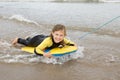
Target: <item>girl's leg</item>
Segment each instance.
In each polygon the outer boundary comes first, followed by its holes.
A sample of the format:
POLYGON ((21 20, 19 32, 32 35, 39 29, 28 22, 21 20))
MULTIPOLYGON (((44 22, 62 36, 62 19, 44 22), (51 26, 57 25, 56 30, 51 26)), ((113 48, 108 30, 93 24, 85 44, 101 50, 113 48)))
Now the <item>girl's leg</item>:
POLYGON ((36 35, 38 36, 35 36, 29 40, 29 46, 36 47, 48 36, 40 35, 36 35))
POLYGON ((15 38, 12 42, 13 46, 14 45, 17 43, 22 44, 26 46, 30 45, 29 44, 30 38, 25 39, 19 38, 15 38))
POLYGON ((36 35, 38 36, 34 36, 33 38, 28 37, 27 39, 17 38, 11 43, 14 45, 17 43, 22 44, 26 46, 36 47, 37 46, 47 37, 49 36, 40 35, 36 35))
POLYGON ((30 39, 27 38, 27 39, 18 38, 18 41, 16 41, 20 44, 22 44, 26 46, 29 46, 30 42, 30 39))
POLYGON ((12 41, 12 45, 16 45, 17 41, 18 43, 18 38, 16 38, 12 41))

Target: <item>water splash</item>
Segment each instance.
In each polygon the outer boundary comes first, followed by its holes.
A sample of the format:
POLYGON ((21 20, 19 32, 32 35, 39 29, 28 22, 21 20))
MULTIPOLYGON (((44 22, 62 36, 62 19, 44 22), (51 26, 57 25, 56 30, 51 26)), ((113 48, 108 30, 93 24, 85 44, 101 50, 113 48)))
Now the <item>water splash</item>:
POLYGON ((49 58, 38 56, 37 56, 34 54, 30 54, 23 52, 19 49, 11 47, 10 48, 11 45, 10 44, 6 42, 2 42, 1 44, 0 42, 0 47, 3 46, 7 46, 3 48, 6 48, 1 51, 3 52, 0 52, 0 62, 9 63, 17 63, 32 64, 39 63, 40 62, 48 64, 62 64, 66 62, 74 59, 83 58, 84 57, 83 53, 84 47, 78 47, 78 51, 74 53, 68 54, 64 56, 59 57, 49 58), (6 45, 7 44, 9 45, 6 45))

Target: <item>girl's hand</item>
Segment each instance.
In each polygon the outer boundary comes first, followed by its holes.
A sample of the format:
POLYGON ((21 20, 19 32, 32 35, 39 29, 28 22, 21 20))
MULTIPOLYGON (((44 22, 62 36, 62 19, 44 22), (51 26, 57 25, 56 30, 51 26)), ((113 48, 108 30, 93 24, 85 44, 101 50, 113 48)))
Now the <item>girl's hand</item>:
POLYGON ((50 58, 53 56, 49 53, 44 53, 43 56, 50 58))
POLYGON ((78 48, 77 44, 74 44, 75 47, 77 47, 77 50, 78 48))

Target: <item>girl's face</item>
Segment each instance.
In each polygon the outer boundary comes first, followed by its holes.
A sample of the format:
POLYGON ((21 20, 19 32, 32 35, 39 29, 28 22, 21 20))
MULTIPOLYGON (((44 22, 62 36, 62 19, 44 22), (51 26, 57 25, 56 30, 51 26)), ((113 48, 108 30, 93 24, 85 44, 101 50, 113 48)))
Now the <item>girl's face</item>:
POLYGON ((60 30, 58 31, 52 32, 54 42, 57 43, 61 42, 64 38, 65 37, 64 32, 64 30, 60 30))

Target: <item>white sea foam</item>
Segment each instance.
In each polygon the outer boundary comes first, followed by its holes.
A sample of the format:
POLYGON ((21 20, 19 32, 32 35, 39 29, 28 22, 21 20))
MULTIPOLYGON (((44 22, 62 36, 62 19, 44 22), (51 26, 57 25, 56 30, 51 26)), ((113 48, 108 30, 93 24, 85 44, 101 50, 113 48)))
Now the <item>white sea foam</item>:
POLYGON ((22 63, 26 64, 37 63, 41 62, 49 64, 62 64, 70 60, 81 58, 85 57, 84 56, 83 52, 84 48, 85 47, 81 47, 79 46, 77 51, 73 53, 64 55, 64 56, 57 57, 49 58, 38 56, 37 56, 34 54, 28 54, 23 52, 18 48, 12 47, 11 44, 6 41, 2 40, 0 42, 0 50, 1 48, 0 55, 0 62, 11 63, 22 63))
POLYGON ((34 24, 38 26, 39 24, 36 22, 32 20, 27 19, 21 15, 12 15, 12 16, 8 18, 11 20, 16 20, 22 22, 30 23, 34 24))
POLYGON ((10 54, 15 52, 14 51, 13 49, 13 51, 11 50, 11 53, 4 54, 1 53, 0 56, 0 62, 11 63, 20 63, 29 64, 43 62, 41 63, 54 64, 62 64, 70 60, 81 58, 85 57, 84 56, 83 52, 84 48, 85 47, 77 47, 79 48, 77 52, 73 53, 58 57, 50 58, 43 57, 39 56, 37 56, 34 54, 25 54, 24 55, 21 50, 21 52, 22 54, 10 54))

